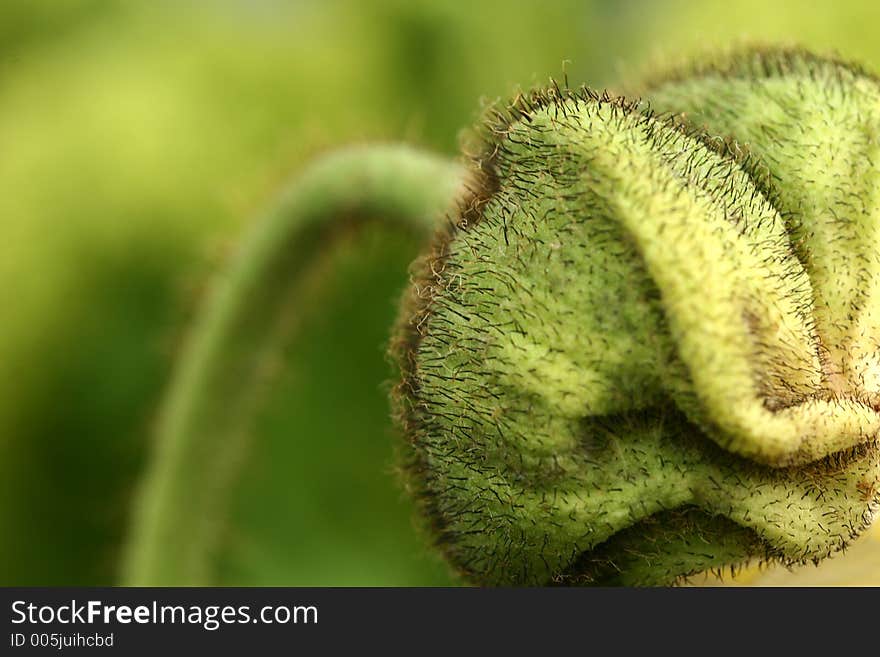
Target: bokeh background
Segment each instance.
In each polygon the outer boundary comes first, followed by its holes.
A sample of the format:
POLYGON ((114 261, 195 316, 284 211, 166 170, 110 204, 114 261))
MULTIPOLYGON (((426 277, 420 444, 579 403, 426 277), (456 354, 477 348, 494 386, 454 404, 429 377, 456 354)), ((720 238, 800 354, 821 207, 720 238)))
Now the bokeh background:
MULTIPOLYGON (((0 5, 0 386, 0 584, 110 584, 118 582, 132 499, 151 453, 156 412, 200 301, 239 238, 309 158, 343 143, 402 140, 454 156, 461 131, 475 121, 481 103, 566 73, 572 84, 611 85, 655 61, 747 41, 798 43, 880 67, 880 3, 865 1, 730 0, 701 2, 680 0, 448 2, 421 0, 4 0, 0 5)), ((410 504, 393 478, 393 433, 388 418, 384 345, 415 245, 403 239, 367 244, 364 252, 344 254, 304 321, 299 347, 286 354, 283 371, 266 401, 224 512, 223 540, 209 583, 236 585, 444 585, 457 583, 414 526, 410 504)), ((880 584, 880 539, 868 536, 846 555, 806 574, 777 572, 746 576, 743 582, 880 584)))

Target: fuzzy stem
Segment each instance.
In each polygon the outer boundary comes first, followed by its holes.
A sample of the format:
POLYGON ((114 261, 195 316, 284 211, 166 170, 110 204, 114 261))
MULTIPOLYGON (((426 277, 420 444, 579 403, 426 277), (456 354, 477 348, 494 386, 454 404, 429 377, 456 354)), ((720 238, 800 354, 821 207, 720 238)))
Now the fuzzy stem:
POLYGON ((121 579, 125 585, 203 585, 212 583, 211 565, 226 503, 226 493, 244 457, 248 433, 272 364, 291 337, 291 318, 302 306, 304 280, 315 274, 335 242, 373 220, 423 238, 429 235, 439 214, 450 205, 463 178, 459 165, 403 146, 375 146, 348 149, 325 156, 304 171, 273 213, 255 225, 228 269, 217 284, 193 331, 162 407, 157 429, 155 451, 136 501, 121 579))

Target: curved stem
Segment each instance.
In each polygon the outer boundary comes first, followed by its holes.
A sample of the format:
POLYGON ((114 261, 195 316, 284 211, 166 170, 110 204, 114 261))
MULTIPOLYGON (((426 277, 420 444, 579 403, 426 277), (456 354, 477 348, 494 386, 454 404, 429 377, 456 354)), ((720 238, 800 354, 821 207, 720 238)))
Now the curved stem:
POLYGON ((450 205, 463 178, 459 165, 403 146, 374 146, 349 149, 325 156, 302 173, 274 212, 256 224, 224 276, 219 280, 196 325, 162 406, 157 429, 155 451, 136 501, 121 579, 126 585, 202 585, 211 583, 211 564, 226 504, 224 496, 244 456, 250 424, 262 398, 260 392, 281 348, 290 340, 292 317, 301 306, 304 279, 320 275, 319 266, 336 239, 375 220, 425 238, 432 232, 437 216, 450 205))

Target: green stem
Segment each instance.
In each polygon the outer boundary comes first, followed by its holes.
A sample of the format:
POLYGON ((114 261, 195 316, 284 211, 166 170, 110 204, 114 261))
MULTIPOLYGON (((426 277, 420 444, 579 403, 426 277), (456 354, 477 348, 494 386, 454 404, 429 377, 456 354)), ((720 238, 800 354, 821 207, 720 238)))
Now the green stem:
POLYGON ((270 372, 285 344, 289 344, 297 313, 301 314, 306 280, 320 277, 320 266, 333 244, 373 220, 424 238, 430 234, 440 213, 449 207, 463 179, 459 165, 403 146, 375 146, 349 149, 325 156, 305 170, 273 213, 255 226, 226 273, 218 282, 191 336, 160 413, 153 459, 149 465, 136 501, 121 581, 128 585, 203 585, 212 583, 212 565, 226 507, 226 493, 244 457, 250 428, 270 372))

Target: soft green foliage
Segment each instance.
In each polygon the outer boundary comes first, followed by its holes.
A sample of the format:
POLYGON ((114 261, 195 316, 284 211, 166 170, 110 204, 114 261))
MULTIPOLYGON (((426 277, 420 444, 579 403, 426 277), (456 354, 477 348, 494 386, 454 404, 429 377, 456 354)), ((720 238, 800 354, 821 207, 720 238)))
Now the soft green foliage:
POLYGON ((792 563, 821 559, 842 548, 870 523, 876 505, 880 466, 878 395, 877 265, 880 90, 877 80, 846 65, 792 52, 749 52, 682 75, 658 89, 658 105, 687 111, 692 126, 616 98, 555 87, 522 96, 487 119, 483 147, 473 158, 471 187, 455 223, 437 238, 413 285, 395 349, 405 375, 398 396, 399 415, 410 445, 410 476, 450 560, 474 581, 497 584, 581 582, 667 583, 707 568, 734 565, 755 557, 792 563), (744 155, 741 143, 754 143, 753 155, 744 155), (696 129, 705 118, 711 132, 696 129))

